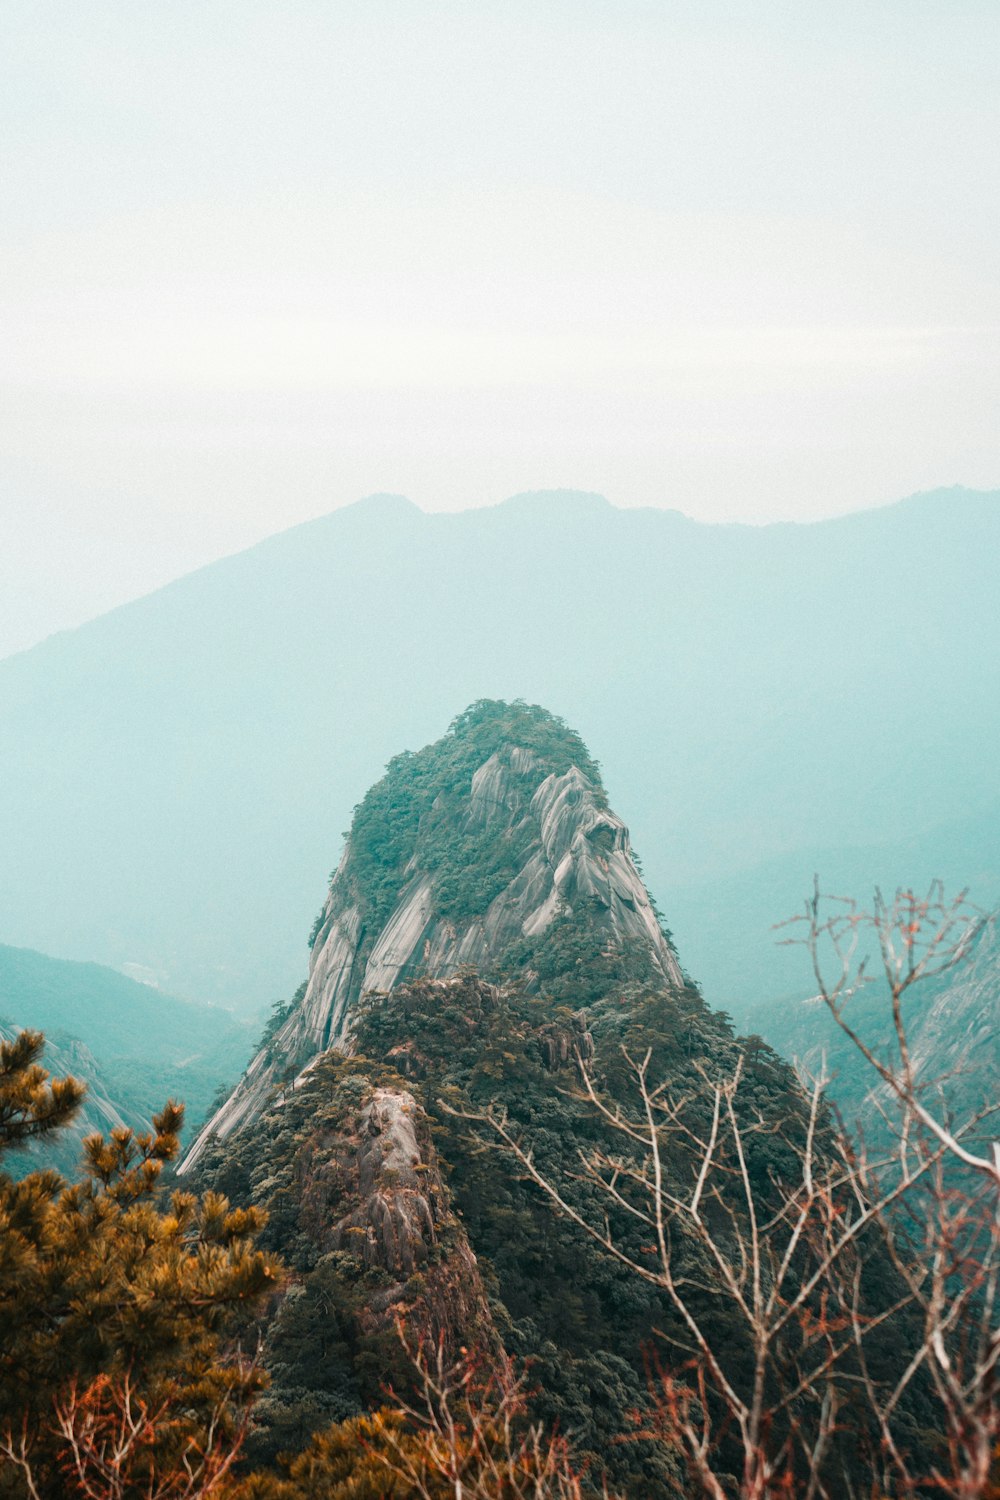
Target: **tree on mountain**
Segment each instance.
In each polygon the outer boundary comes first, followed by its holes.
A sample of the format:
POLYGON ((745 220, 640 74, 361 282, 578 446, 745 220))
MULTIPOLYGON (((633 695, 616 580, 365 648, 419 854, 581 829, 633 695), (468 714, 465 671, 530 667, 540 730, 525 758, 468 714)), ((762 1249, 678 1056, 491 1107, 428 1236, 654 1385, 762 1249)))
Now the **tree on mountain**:
POLYGON ((526 1390, 509 1360, 491 1360, 488 1365, 467 1350, 455 1361, 448 1360, 442 1341, 430 1348, 409 1342, 402 1323, 398 1329, 412 1374, 413 1396, 320 1433, 288 1466, 287 1480, 253 1475, 239 1495, 239 1500, 578 1500, 596 1493, 575 1465, 568 1442, 530 1419, 526 1390))
POLYGON ((11 1149, 25 1146, 69 1123, 79 1109, 86 1092, 84 1085, 72 1077, 52 1080, 39 1063, 44 1043, 40 1033, 24 1030, 11 1042, 0 1041, 0 1157, 11 1149))
MULTIPOLYGON (((0 1496, 56 1497, 70 1495, 192 1497, 213 1492, 239 1449, 247 1407, 261 1380, 252 1363, 226 1351, 224 1337, 228 1315, 259 1303, 279 1285, 278 1265, 253 1247, 264 1218, 257 1209, 235 1210, 218 1194, 173 1193, 165 1205, 157 1201, 161 1171, 178 1153, 183 1110, 169 1102, 148 1134, 121 1129, 85 1140, 82 1177, 71 1186, 51 1170, 32 1172, 18 1182, 0 1172, 0 1457, 0 1496)), ((0 1155, 40 1139, 69 1121, 83 1097, 83 1087, 72 1078, 51 1080, 39 1062, 44 1042, 38 1033, 25 1032, 0 1046, 0 1155)))
MULTIPOLYGON (((253 1400, 264 1379, 252 1363, 226 1348, 228 1314, 257 1304, 278 1286, 278 1266, 253 1247, 265 1217, 258 1209, 232 1210, 222 1195, 173 1193, 165 1205, 157 1195, 163 1166, 177 1155, 181 1110, 169 1103, 148 1135, 122 1130, 86 1139, 83 1178, 71 1187, 52 1171, 34 1172, 18 1182, 0 1173, 0 1498, 6 1500, 424 1500, 579 1500, 582 1488, 566 1442, 529 1420, 524 1392, 508 1360, 494 1359, 487 1370, 470 1354, 451 1362, 439 1347, 399 1346, 412 1395, 380 1410, 327 1427, 287 1459, 287 1474, 238 1472, 253 1400)), ((0 1044, 0 1153, 25 1145, 68 1123, 84 1095, 74 1079, 51 1080, 40 1064, 44 1039, 37 1033, 0 1044)))
POLYGON ((539 1166, 531 1143, 501 1110, 455 1112, 510 1155, 553 1205, 634 1276, 666 1293, 679 1322, 653 1360, 653 1415, 643 1429, 685 1456, 692 1492, 714 1500, 881 1495, 979 1500, 996 1494, 1000 1396, 1000 1150, 975 1144, 982 1117, 951 1120, 944 1099, 914 1065, 906 1034, 906 1003, 915 984, 963 962, 980 921, 961 895, 950 902, 936 886, 925 899, 904 891, 865 914, 849 903, 827 906, 817 890, 801 920, 821 999, 868 1061, 881 1088, 885 1126, 877 1155, 849 1139, 824 1104, 823 1078, 779 1120, 766 1110, 744 1060, 692 1090, 654 1072, 655 1041, 638 1051, 622 1047, 622 1064, 634 1084, 629 1104, 579 1056, 580 1090, 614 1141, 582 1148, 575 1180, 589 1188, 589 1202, 539 1166), (873 1051, 851 1028, 849 1002, 869 976, 854 954, 865 931, 875 935, 888 994, 890 1055, 873 1051), (639 1225, 647 1240, 639 1252, 619 1232, 622 1221, 639 1225))

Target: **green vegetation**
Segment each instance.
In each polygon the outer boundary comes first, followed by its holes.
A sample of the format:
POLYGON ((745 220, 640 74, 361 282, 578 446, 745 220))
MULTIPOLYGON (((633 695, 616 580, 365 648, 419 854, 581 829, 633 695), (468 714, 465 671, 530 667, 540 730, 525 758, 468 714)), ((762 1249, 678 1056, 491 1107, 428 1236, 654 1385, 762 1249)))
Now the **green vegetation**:
MULTIPOLYGON (((481 913, 521 868, 530 828, 515 830, 498 841, 494 830, 464 827, 455 810, 467 800, 473 774, 496 752, 512 744, 532 752, 550 774, 562 775, 574 764, 592 781, 600 800, 604 798, 599 768, 578 736, 558 717, 537 706, 480 699, 454 720, 447 735, 419 752, 397 755, 389 762, 384 777, 373 786, 355 809, 350 835, 352 852, 344 874, 364 900, 366 925, 377 932, 391 915, 419 839, 422 868, 434 873, 440 914, 457 920, 481 913)), ((514 783, 531 794, 541 780, 536 769, 508 770, 514 783)))
MULTIPOLYGON (((822 1108, 813 1119, 792 1070, 759 1036, 741 1040, 689 981, 666 987, 646 941, 625 942, 599 902, 575 894, 541 932, 494 950, 494 973, 417 978, 355 1001, 349 1054, 274 1058, 277 1083, 264 1114, 224 1142, 210 1141, 194 1175, 198 1194, 163 1195, 160 1170, 176 1153, 181 1114, 169 1104, 150 1132, 121 1131, 86 1142, 83 1179, 69 1188, 50 1172, 0 1180, 0 1289, 0 1444, 26 1419, 43 1500, 58 1494, 66 1403, 86 1392, 81 1419, 106 1429, 133 1388, 168 1417, 120 1495, 132 1500, 154 1468, 177 1469, 196 1447, 230 1466, 212 1491, 222 1500, 318 1500, 458 1493, 433 1481, 416 1488, 404 1475, 433 1461, 421 1429, 426 1371, 400 1341, 396 1324, 452 1356, 469 1345, 483 1366, 511 1357, 528 1393, 517 1410, 516 1442, 529 1418, 570 1444, 563 1456, 588 1476, 559 1495, 612 1493, 634 1500, 687 1493, 676 1416, 665 1412, 664 1391, 692 1412, 692 1357, 710 1348, 721 1376, 696 1397, 712 1428, 712 1463, 725 1482, 710 1494, 737 1493, 743 1453, 723 1395, 761 1391, 789 1485, 798 1482, 802 1441, 827 1395, 798 1379, 802 1359, 837 1371, 836 1416, 816 1460, 830 1493, 859 1491, 881 1437, 863 1400, 868 1378, 889 1386, 921 1337, 892 1248, 867 1218, 857 1236, 857 1279, 828 1284, 810 1275, 847 1211, 867 1192, 822 1108), (823 1217, 792 1230, 775 1296, 802 1288, 801 1302, 762 1366, 745 1309, 758 1226, 789 1226, 806 1156, 823 1180, 823 1217), (688 1214, 645 1219, 613 1184, 648 1184, 650 1095, 636 1093, 634 1057, 666 1088, 655 1181, 675 1206, 696 1198, 688 1214), (233 1354, 261 1343, 265 1371, 250 1375, 233 1354), (17 1386, 36 1363, 43 1376, 28 1402, 17 1386), (864 1364, 848 1333, 865 1324, 864 1364), (560 1189, 559 1212, 532 1173, 560 1189), (495 1150, 499 1115, 507 1150, 495 1150), (288 1278, 276 1292, 279 1257, 288 1278)), ((432 873, 438 907, 457 921, 477 915, 519 873, 540 835, 526 808, 541 779, 578 765, 600 791, 599 772, 576 735, 543 709, 485 701, 474 705, 436 746, 395 759, 358 808, 342 876, 370 946, 414 875, 432 873), (472 775, 496 753, 501 817, 469 797, 472 775)), ((80 1105, 77 1084, 50 1085, 35 1065, 40 1039, 28 1037, 0 1053, 0 1145, 45 1138, 80 1105)), ((935 1446, 929 1377, 918 1371, 894 1415, 894 1431, 921 1465, 935 1446)), ((262 1041, 271 1052, 304 988, 273 1008, 262 1041)), ((471 1459, 514 1428, 496 1421, 462 1456, 471 1459)), ((467 1410, 478 1374, 458 1376, 467 1410)), ((514 1491, 485 1487, 483 1500, 509 1500, 514 1491)))
POLYGON ((258 1043, 258 1050, 269 1046, 296 1005, 304 998, 307 987, 307 982, 303 982, 289 1001, 275 1001, 258 1043))
POLYGON ((503 955, 502 968, 511 973, 529 971, 536 975, 540 990, 556 1002, 577 1007, 589 1006, 623 983, 658 984, 659 978, 647 947, 637 945, 625 949, 608 946, 607 930, 597 921, 594 909, 586 903, 579 903, 574 912, 561 912, 538 937, 517 940, 503 955))
MULTIPOLYGON (((363 1099, 379 1086, 410 1089, 426 1114, 462 1226, 474 1249, 502 1342, 526 1369, 536 1416, 569 1436, 592 1471, 640 1495, 667 1483, 670 1462, 661 1444, 620 1440, 649 1402, 646 1365, 651 1340, 680 1329, 662 1293, 595 1249, 580 1229, 554 1215, 543 1197, 500 1153, 478 1149, 453 1111, 500 1106, 533 1143, 540 1166, 559 1181, 574 1176, 581 1148, 610 1144, 605 1128, 578 1089, 571 1056, 582 1035, 595 1049, 599 1078, 625 1109, 631 1089, 620 1046, 653 1051, 654 1066, 697 1094, 735 1065, 740 1050, 726 1019, 709 1011, 694 985, 668 993, 646 943, 617 942, 594 904, 578 899, 535 937, 511 941, 483 983, 471 971, 444 984, 421 979, 356 1001, 351 1058, 327 1054, 251 1129, 209 1147, 196 1174, 201 1183, 269 1215, 262 1244, 287 1258, 297 1283, 267 1331, 267 1364, 273 1383, 261 1406, 252 1452, 265 1461, 297 1443, 319 1414, 338 1420, 375 1408, 385 1379, 406 1380, 397 1344, 383 1329, 372 1332, 364 1310, 392 1291, 387 1273, 371 1268, 361 1251, 330 1240, 330 1224, 347 1214, 343 1183, 327 1184, 322 1164, 349 1134, 363 1099)), ((436 910, 457 921, 479 915, 521 870, 540 832, 527 808, 541 780, 578 766, 606 807, 599 769, 576 734, 542 708, 482 701, 457 718, 446 737, 418 753, 396 756, 356 810, 340 880, 362 913, 362 962, 415 870, 433 874, 436 910), (504 817, 469 816, 472 777, 496 753, 501 763, 504 817)), ((777 1121, 802 1112, 792 1073, 765 1045, 748 1058, 748 1093, 758 1110, 777 1121)), ((754 1143, 754 1178, 764 1184, 782 1162, 779 1140, 764 1135, 754 1143)), ((415 1274, 399 1294, 402 1307, 420 1306, 423 1276, 415 1274)), ((643 1254, 640 1228, 624 1220, 616 1229, 636 1253, 643 1254)), ((441 1234, 437 1254, 448 1257, 454 1225, 441 1234)), ((269 1036, 286 1014, 276 1008, 269 1036)))
MULTIPOLYGON (((317 1162, 343 1132, 373 1087, 408 1088, 427 1113, 456 1208, 476 1253, 503 1343, 527 1368, 535 1416, 570 1436, 583 1462, 639 1496, 667 1485, 671 1463, 660 1444, 620 1438, 648 1403, 645 1362, 655 1330, 679 1330, 664 1297, 598 1252, 575 1226, 554 1217, 549 1206, 502 1154, 474 1149, 467 1127, 448 1110, 500 1103, 534 1143, 539 1165, 561 1181, 575 1173, 578 1149, 606 1140, 602 1126, 575 1087, 573 1068, 552 1072, 546 1065, 545 1039, 555 1027, 577 1034, 574 1011, 550 990, 530 995, 514 987, 491 990, 470 973, 444 985, 422 980, 363 1001, 350 1059, 328 1053, 256 1128, 208 1150, 198 1180, 269 1213, 262 1243, 288 1257, 300 1285, 294 1302, 285 1306, 268 1334, 268 1366, 272 1379, 253 1453, 269 1458, 323 1411, 339 1417, 375 1406, 388 1371, 397 1384, 406 1376, 392 1339, 367 1336, 361 1310, 379 1295, 386 1278, 347 1250, 331 1251, 323 1229, 345 1206, 328 1207, 321 1222, 310 1216, 317 1162), (309 1313, 321 1305, 327 1310, 322 1324, 309 1313)), ((630 1089, 619 1046, 654 1050, 654 1066, 697 1091, 735 1065, 739 1047, 726 1020, 710 1012, 694 988, 670 995, 636 978, 641 955, 604 953, 600 973, 585 986, 599 1078, 628 1106, 630 1089)), ((753 1106, 778 1120, 802 1109, 792 1074, 770 1049, 760 1044, 747 1061, 753 1106)), ((578 924, 569 919, 556 931, 549 965, 561 997, 569 996, 591 950, 585 910, 578 924)), ((783 1160, 780 1140, 763 1135, 755 1148, 754 1179, 764 1185, 783 1160)), ((402 1307, 420 1300, 419 1275, 401 1293, 402 1307)), ((626 1243, 638 1250, 642 1238, 624 1221, 617 1227, 626 1243)))
MULTIPOLYGON (((444 1500, 463 1492, 473 1500, 509 1500, 512 1494, 548 1495, 547 1481, 565 1475, 569 1486, 550 1493, 581 1500, 565 1443, 554 1437, 537 1448, 526 1429, 522 1396, 482 1384, 474 1362, 447 1377, 436 1406, 361 1412, 341 1328, 368 1293, 330 1257, 289 1287, 279 1306, 275 1386, 252 1408, 268 1379, 239 1345, 281 1283, 282 1267, 255 1245, 265 1222, 258 1208, 235 1210, 216 1192, 163 1192, 161 1171, 178 1153, 181 1110, 169 1102, 148 1134, 123 1131, 89 1138, 79 1179, 70 1185, 49 1169, 17 1181, 0 1172, 0 1500, 340 1500, 444 1500), (269 1439, 285 1446, 284 1475, 252 1464, 269 1439), (443 1446, 433 1423, 443 1401, 449 1404, 448 1441, 443 1446), (305 1390, 289 1384, 301 1368, 311 1379, 305 1390), (525 1487, 512 1492, 502 1475, 517 1473, 525 1487), (252 1409, 259 1426, 246 1443, 252 1409)), ((14 1041, 0 1041, 0 1153, 52 1138, 71 1121, 83 1098, 83 1086, 73 1078, 52 1079, 40 1064, 42 1036, 25 1032, 14 1041)), ((411 1364, 396 1341, 377 1374, 398 1373, 421 1393, 429 1366, 411 1364)), ((345 1072, 340 1082, 355 1104, 367 1085, 345 1072)))
MULTIPOLYGON (((263 1218, 255 1208, 235 1210, 219 1194, 174 1193, 166 1203, 157 1200, 161 1170, 178 1153, 183 1110, 169 1102, 146 1134, 123 1131, 88 1139, 81 1177, 70 1186, 51 1170, 31 1173, 17 1183, 0 1169, 0 1496, 53 1500, 72 1495, 180 1494, 185 1467, 210 1467, 223 1456, 218 1443, 238 1429, 240 1412, 260 1384, 256 1371, 224 1351, 221 1336, 233 1310, 255 1306, 278 1285, 278 1266, 253 1246, 263 1218), (139 1414, 137 1435, 119 1456, 118 1472, 90 1467, 90 1490, 77 1480, 73 1442, 105 1444, 117 1422, 118 1440, 139 1414), (149 1475, 176 1475, 177 1488, 146 1486, 149 1475)), ((67 1123, 82 1100, 83 1089, 73 1078, 51 1081, 40 1064, 42 1037, 26 1031, 13 1042, 0 1043, 0 1156, 30 1140, 41 1142, 67 1123)))

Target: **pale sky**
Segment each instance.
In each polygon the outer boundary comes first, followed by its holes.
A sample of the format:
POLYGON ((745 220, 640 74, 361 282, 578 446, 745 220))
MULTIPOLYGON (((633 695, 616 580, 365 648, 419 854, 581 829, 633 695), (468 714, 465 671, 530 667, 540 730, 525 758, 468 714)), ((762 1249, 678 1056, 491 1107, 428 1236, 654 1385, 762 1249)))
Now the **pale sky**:
POLYGON ((942 484, 1000 487, 1000 9, 995 0, 691 0, 552 0, 428 3, 417 0, 168 0, 0 0, 0 656, 278 530, 374 491, 401 491, 428 511, 493 503, 516 491, 562 486, 603 492, 617 505, 666 505, 703 519, 807 519, 883 503, 942 484))

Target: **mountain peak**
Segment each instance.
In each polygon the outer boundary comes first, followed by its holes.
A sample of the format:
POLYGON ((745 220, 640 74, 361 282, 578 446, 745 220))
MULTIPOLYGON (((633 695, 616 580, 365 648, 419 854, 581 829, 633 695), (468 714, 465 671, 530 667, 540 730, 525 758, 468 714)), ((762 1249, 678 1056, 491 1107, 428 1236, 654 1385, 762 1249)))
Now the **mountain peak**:
POLYGON ((558 516, 566 516, 577 520, 582 513, 610 513, 617 509, 606 497, 597 492, 579 491, 567 488, 557 488, 532 491, 520 492, 499 503, 495 508, 508 512, 522 512, 533 511, 558 516))
POLYGON ((405 495, 393 492, 373 492, 340 508, 344 512, 353 511, 384 515, 404 515, 423 514, 419 507, 405 495))
POLYGON ((210 1135, 225 1136, 263 1110, 276 1079, 299 1073, 330 1046, 349 1052, 357 1003, 365 992, 383 992, 420 975, 445 980, 470 968, 584 1004, 587 975, 605 980, 617 963, 621 977, 642 977, 667 988, 684 983, 678 963, 632 856, 628 830, 608 805, 598 768, 579 736, 558 717, 535 705, 481 699, 456 718, 444 737, 419 752, 398 754, 356 809, 343 855, 312 933, 312 957, 307 985, 274 1037, 255 1057, 241 1083, 198 1138, 184 1166, 193 1166, 210 1135))

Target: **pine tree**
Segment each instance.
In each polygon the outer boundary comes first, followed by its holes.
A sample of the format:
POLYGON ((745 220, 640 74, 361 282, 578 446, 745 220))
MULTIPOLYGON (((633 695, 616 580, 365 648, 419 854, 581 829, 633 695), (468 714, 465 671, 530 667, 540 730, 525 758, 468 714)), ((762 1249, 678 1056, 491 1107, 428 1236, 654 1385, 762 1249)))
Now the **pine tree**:
MULTIPOLYGON (((253 1247, 265 1217, 257 1210, 234 1210, 220 1194, 162 1193, 161 1171, 178 1153, 183 1107, 169 1101, 147 1134, 120 1129, 86 1138, 81 1179, 70 1185, 52 1170, 35 1171, 17 1182, 0 1170, 0 1496, 60 1496, 88 1493, 78 1472, 83 1452, 98 1494, 183 1494, 170 1486, 170 1474, 200 1467, 206 1475, 233 1460, 249 1401, 262 1382, 252 1365, 225 1347, 226 1322, 235 1311, 256 1305, 279 1285, 279 1266, 253 1247), (101 1479, 100 1464, 111 1465, 116 1451, 119 1472, 101 1479), (120 1438, 132 1424, 132 1441, 120 1438)), ((51 1079, 39 1062, 44 1041, 38 1033, 26 1032, 0 1047, 0 1157, 67 1124, 83 1099, 84 1087, 73 1078, 51 1079)))

